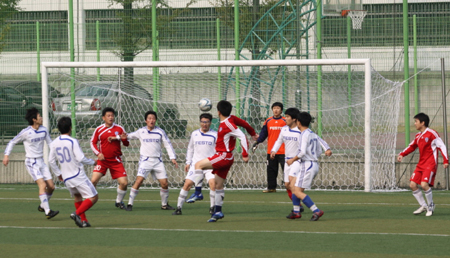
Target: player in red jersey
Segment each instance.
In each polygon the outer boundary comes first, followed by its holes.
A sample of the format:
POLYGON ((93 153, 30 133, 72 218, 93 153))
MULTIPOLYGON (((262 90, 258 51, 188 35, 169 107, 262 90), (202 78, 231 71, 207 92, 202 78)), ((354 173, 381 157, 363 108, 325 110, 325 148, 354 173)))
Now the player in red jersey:
POLYGON ((125 210, 125 206, 123 200, 127 190, 127 175, 121 159, 122 154, 120 141, 125 146, 129 146, 129 141, 125 138, 121 138, 121 135, 125 133, 125 131, 123 127, 114 123, 115 119, 115 111, 112 107, 107 107, 102 110, 102 118, 105 123, 96 128, 91 139, 91 148, 98 159, 97 164, 94 169, 91 180, 95 187, 98 182, 106 173, 109 168, 112 178, 118 180, 117 196, 115 206, 125 210), (100 143, 100 148, 98 148, 98 143, 100 143))
POLYGON ((195 174, 203 174, 203 170, 208 169, 213 169, 213 174, 215 174, 215 185, 216 189, 215 202, 215 209, 211 218, 207 222, 215 222, 219 219, 223 218, 222 208, 224 197, 224 182, 231 167, 234 161, 233 153, 232 153, 235 148, 236 138, 240 139, 243 151, 242 150, 243 161, 247 163, 249 159, 248 154, 248 145, 247 140, 244 134, 237 126, 241 126, 245 128, 247 132, 251 135, 253 140, 257 140, 258 136, 253 128, 245 121, 231 114, 232 106, 230 102, 223 100, 218 102, 217 106, 220 123, 215 149, 216 153, 212 156, 199 161, 195 165, 195 174))
POLYGON ((431 216, 434 211, 435 205, 432 198, 432 192, 431 188, 434 184, 438 163, 438 151, 439 149, 444 159, 443 164, 444 168, 448 168, 448 159, 446 147, 439 135, 435 130, 428 128, 429 122, 429 117, 423 113, 419 113, 414 117, 415 121, 415 128, 421 132, 416 134, 415 139, 411 142, 407 148, 400 153, 397 159, 400 163, 402 161, 403 157, 413 152, 417 147, 419 150, 420 158, 415 170, 410 179, 410 187, 412 190, 414 196, 420 204, 420 208, 413 212, 414 216, 427 211, 426 216, 431 216), (419 184, 425 192, 425 196, 428 202, 428 206, 424 199, 421 191, 418 186, 419 184))

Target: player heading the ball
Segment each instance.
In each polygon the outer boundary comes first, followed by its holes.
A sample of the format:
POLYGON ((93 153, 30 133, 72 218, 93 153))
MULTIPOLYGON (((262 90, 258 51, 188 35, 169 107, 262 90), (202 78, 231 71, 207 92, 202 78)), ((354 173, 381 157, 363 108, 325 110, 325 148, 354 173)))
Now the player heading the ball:
POLYGON ((65 185, 74 199, 74 203, 76 211, 69 216, 74 220, 76 225, 83 228, 91 226, 84 213, 93 206, 98 200, 98 194, 94 186, 85 173, 83 164, 88 165, 94 165, 97 163, 93 160, 85 157, 77 140, 71 137, 70 136, 72 128, 71 118, 67 117, 63 117, 59 119, 57 126, 61 134, 61 135, 54 140, 50 146, 49 164, 53 172, 65 185), (58 162, 60 166, 60 169, 57 164, 58 162))

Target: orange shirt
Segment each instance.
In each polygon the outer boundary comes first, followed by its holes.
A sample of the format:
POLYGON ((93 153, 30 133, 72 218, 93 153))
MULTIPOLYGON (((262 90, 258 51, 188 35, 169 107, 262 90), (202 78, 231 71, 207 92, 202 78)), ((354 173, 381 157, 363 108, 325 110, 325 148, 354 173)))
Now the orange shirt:
MULTIPOLYGON (((257 141, 259 143, 264 142, 265 139, 268 138, 268 144, 267 153, 270 154, 270 152, 274 145, 281 131, 281 128, 286 125, 285 117, 282 117, 276 118, 272 116, 267 119, 264 123, 263 127, 261 130, 259 137, 257 141)), ((283 143, 280 148, 276 154, 285 154, 285 148, 283 143)))

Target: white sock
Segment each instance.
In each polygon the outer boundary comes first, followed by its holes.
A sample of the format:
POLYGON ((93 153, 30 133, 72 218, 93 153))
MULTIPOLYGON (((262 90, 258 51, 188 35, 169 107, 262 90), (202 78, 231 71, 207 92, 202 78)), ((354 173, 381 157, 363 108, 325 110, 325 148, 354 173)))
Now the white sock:
POLYGON ((194 186, 197 187, 202 187, 203 183, 203 180, 201 180, 194 186))
POLYGON ((162 206, 163 206, 167 205, 168 201, 169 194, 169 190, 167 189, 162 189, 161 187, 160 192, 161 200, 162 206))
MULTIPOLYGON (((314 203, 310 208, 311 211, 313 212, 318 209, 316 205, 314 203)), ((300 211, 300 207, 299 205, 299 209, 300 211)))
POLYGON ((182 208, 183 204, 185 201, 189 192, 190 191, 187 191, 183 189, 181 189, 178 199, 177 207, 182 208))
POLYGON ((224 191, 223 189, 221 190, 216 190, 215 197, 215 205, 218 206, 223 206, 224 198, 224 191))
POLYGON ((418 202, 420 206, 424 207, 428 206, 427 205, 423 197, 422 191, 419 189, 415 190, 417 191, 413 191, 413 195, 416 199, 418 202))
POLYGON ((46 194, 42 194, 38 196, 41 201, 41 205, 40 203, 41 209, 42 207, 45 211, 45 214, 48 214, 50 211, 50 209, 47 195, 46 194))
POLYGON ((128 202, 128 205, 132 205, 134 204, 134 200, 137 195, 138 195, 139 192, 140 191, 133 188, 131 188, 128 202))
POLYGON ((194 184, 196 185, 203 181, 203 170, 195 170, 194 175, 194 184))
POLYGON ((215 205, 215 197, 216 191, 210 190, 210 207, 214 207, 215 205))
POLYGON ((52 196, 52 194, 48 194, 47 192, 47 199, 49 202, 52 196))
POLYGON ((116 203, 118 203, 122 202, 127 191, 126 190, 122 190, 118 188, 117 189, 117 194, 116 203))
POLYGON ((427 200, 428 205, 431 205, 429 204, 433 203, 432 189, 430 187, 429 190, 424 192, 425 194, 425 196, 427 200))

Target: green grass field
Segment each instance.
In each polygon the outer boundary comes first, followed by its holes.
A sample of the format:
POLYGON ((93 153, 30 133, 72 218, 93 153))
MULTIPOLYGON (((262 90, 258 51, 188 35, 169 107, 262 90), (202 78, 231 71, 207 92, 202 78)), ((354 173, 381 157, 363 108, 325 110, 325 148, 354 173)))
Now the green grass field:
MULTIPOLYGON (((61 213, 49 221, 38 210, 37 185, 0 185, 0 257, 128 257, 134 255, 145 257, 349 257, 421 257, 450 256, 450 191, 434 191, 436 210, 432 217, 411 215, 418 206, 411 192, 376 193, 329 191, 311 191, 310 196, 325 213, 318 222, 310 222, 311 211, 306 210, 300 220, 290 220, 285 218, 292 206, 285 192, 264 194, 259 191, 226 191, 224 209, 225 218, 215 223, 207 223, 209 204, 209 191, 204 191, 205 199, 194 204, 184 204, 182 216, 171 216, 172 211, 161 210, 159 190, 141 190, 131 213, 114 207, 115 189, 99 189, 99 202, 86 214, 93 228, 78 228, 68 215, 75 210, 67 189, 57 189, 50 202, 51 208, 61 213)), ((170 204, 175 206, 179 191, 170 190, 170 204)))

